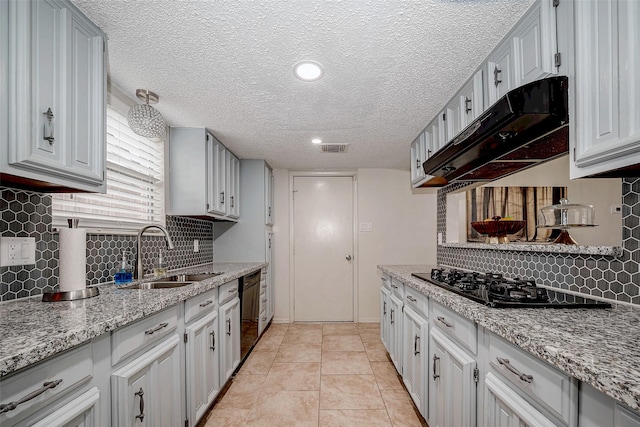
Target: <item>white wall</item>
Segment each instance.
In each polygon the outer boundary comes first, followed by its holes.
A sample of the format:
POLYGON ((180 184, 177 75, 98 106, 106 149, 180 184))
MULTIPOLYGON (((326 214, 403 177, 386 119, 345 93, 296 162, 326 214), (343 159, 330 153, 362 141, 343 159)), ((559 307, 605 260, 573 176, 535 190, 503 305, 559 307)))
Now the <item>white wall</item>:
MULTIPOLYGON (((380 264, 436 264, 436 190, 412 192, 409 171, 386 169, 358 169, 357 174, 357 197, 358 223, 369 222, 373 224, 373 232, 358 232, 356 259, 358 283, 355 284, 358 290, 358 322, 378 321, 380 276, 376 266, 380 264)), ((274 194, 275 199, 274 234, 274 278, 276 297, 275 322, 288 322, 290 318, 289 248, 290 236, 290 207, 289 170, 274 170, 275 183, 274 194)))

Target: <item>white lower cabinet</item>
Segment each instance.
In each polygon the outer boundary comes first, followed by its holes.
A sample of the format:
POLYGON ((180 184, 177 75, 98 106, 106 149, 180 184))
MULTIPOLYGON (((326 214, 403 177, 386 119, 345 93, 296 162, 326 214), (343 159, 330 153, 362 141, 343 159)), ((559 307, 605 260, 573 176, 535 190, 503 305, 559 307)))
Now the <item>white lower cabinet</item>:
POLYGON ((556 424, 547 418, 496 376, 492 373, 488 373, 485 379, 485 406, 484 411, 485 415, 484 422, 484 427, 555 427, 556 424))
POLYGON ((428 321, 423 316, 406 305, 404 309, 403 327, 404 331, 403 348, 403 369, 402 373, 403 381, 411 397, 421 414, 426 418, 427 414, 427 389, 426 372, 428 349, 428 321))
POLYGON ((633 412, 615 400, 592 387, 583 383, 580 386, 580 400, 579 427, 640 427, 640 414, 633 412))
POLYGON ((219 312, 220 324, 219 332, 220 358, 220 384, 224 384, 231 376, 240 363, 240 301, 237 297, 220 306, 219 312))
MULTIPOLYGON (((390 317, 389 307, 390 291, 384 286, 382 286, 380 292, 380 334, 381 340, 383 344, 389 353, 389 334, 390 326, 389 315, 390 317)), ((386 279, 382 278, 384 285, 386 279)))
POLYGON ((394 294, 391 294, 389 300, 389 346, 388 350, 392 361, 397 371, 402 374, 402 354, 403 350, 402 346, 403 336, 403 316, 402 311, 403 305, 403 301, 394 294))
POLYGON ((111 376, 112 388, 112 426, 163 426, 172 427, 183 425, 184 420, 182 414, 183 405, 181 384, 183 380, 180 365, 180 339, 174 334, 161 343, 155 346, 121 368, 113 372, 111 376))
POLYGON ((196 425, 220 391, 219 372, 219 353, 218 326, 218 314, 215 310, 213 312, 185 327, 186 343, 186 354, 187 415, 191 425, 196 425))
POLYGON ((429 346, 430 351, 429 410, 429 417, 428 422, 430 427, 472 427, 476 425, 476 380, 477 376, 476 361, 452 341, 436 328, 432 328, 429 346))
POLYGON ((31 427, 95 427, 100 426, 99 415, 99 407, 100 393, 98 389, 94 387, 34 424, 31 427))

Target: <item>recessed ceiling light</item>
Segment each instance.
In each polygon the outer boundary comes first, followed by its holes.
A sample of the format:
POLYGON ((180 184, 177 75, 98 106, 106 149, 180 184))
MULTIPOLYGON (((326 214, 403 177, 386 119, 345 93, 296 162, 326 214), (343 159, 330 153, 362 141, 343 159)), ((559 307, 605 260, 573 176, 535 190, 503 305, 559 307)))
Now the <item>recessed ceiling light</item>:
POLYGON ((312 61, 302 61, 295 64, 294 69, 294 73, 296 77, 304 81, 315 81, 320 79, 323 75, 323 70, 320 64, 316 62, 312 61))
POLYGON ((322 142, 322 140, 318 138, 315 138, 311 140, 312 143, 317 144, 321 144, 322 142))

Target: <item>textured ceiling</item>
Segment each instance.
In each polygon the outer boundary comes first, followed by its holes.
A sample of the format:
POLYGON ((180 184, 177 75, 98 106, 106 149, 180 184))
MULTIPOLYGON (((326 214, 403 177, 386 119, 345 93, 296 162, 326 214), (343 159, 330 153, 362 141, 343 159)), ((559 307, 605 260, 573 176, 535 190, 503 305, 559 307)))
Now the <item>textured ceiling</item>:
POLYGON ((146 88, 159 94, 158 108, 171 126, 206 126, 229 148, 241 158, 265 158, 273 167, 297 169, 370 167, 409 169, 409 144, 467 78, 534 0, 434 0, 268 1, 72 0, 109 36, 109 70, 111 82, 133 98, 137 88, 146 88), (324 66, 324 79, 312 83, 299 81, 292 73, 293 64, 304 59, 315 60, 324 66), (310 141, 312 137, 321 137, 325 143, 351 143, 347 154, 322 153, 310 141))

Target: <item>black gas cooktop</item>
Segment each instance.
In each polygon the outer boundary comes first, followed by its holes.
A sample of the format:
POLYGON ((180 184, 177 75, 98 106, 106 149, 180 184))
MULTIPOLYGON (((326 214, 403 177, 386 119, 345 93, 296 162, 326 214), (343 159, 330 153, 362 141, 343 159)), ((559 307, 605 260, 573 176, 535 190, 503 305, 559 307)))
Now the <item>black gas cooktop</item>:
POLYGON ((412 273, 413 276, 485 305, 498 308, 611 308, 610 304, 587 298, 555 291, 545 288, 537 287, 534 280, 508 279, 497 273, 487 273, 471 272, 453 269, 437 268, 428 273, 412 273))

